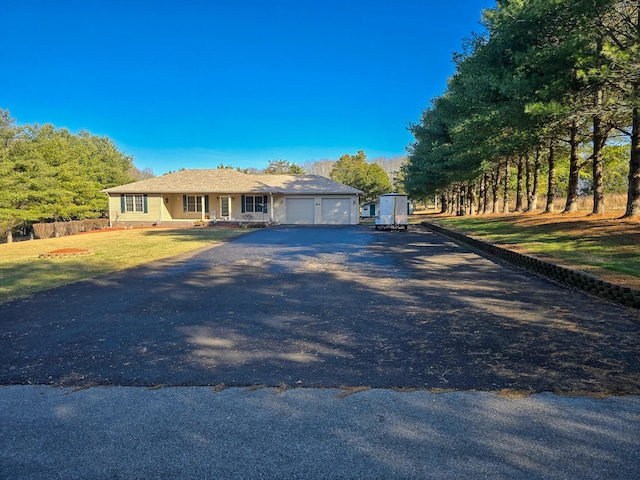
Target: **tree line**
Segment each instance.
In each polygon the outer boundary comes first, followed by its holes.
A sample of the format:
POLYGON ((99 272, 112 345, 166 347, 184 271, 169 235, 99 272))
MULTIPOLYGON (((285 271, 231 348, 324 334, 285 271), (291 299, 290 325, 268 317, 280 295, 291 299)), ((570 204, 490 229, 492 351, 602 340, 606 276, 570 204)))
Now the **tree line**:
POLYGON ((108 207, 106 195, 99 190, 154 175, 150 170, 140 171, 133 166, 133 158, 119 151, 109 138, 92 135, 84 130, 75 135, 63 128, 55 128, 52 124, 18 126, 7 110, 0 109, 0 235, 11 241, 14 229, 26 232, 32 223, 65 220, 80 220, 101 217, 108 207))
POLYGON ((604 194, 608 187, 627 190, 625 217, 640 217, 640 11, 640 0, 499 0, 494 7, 483 13, 484 34, 474 34, 466 40, 463 51, 454 55, 455 73, 449 78, 446 90, 424 109, 420 119, 409 127, 415 141, 409 146, 408 164, 403 168, 405 187, 408 194, 417 199, 439 194, 445 209, 454 201, 460 214, 472 212, 495 212, 500 200, 505 210, 509 210, 511 190, 516 191, 515 210, 536 210, 538 195, 544 186, 546 193, 545 213, 554 211, 556 194, 566 195, 565 212, 575 211, 580 193, 589 192, 593 199, 593 214, 604 213, 604 194), (560 183, 558 167, 566 161, 566 171, 560 183), (620 166, 621 154, 627 157, 620 166))

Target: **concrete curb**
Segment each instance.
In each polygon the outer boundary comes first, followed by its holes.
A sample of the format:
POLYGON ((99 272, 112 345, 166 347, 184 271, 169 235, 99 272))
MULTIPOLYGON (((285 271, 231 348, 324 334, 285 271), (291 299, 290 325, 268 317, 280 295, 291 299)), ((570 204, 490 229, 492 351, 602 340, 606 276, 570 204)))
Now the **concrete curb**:
POLYGON ((633 308, 640 309, 640 291, 608 282, 590 274, 577 270, 572 269, 541 260, 532 256, 522 254, 503 248, 489 242, 468 236, 462 233, 447 229, 441 226, 428 222, 422 222, 422 226, 430 230, 470 246, 519 267, 523 268, 531 272, 551 279, 621 305, 633 308))

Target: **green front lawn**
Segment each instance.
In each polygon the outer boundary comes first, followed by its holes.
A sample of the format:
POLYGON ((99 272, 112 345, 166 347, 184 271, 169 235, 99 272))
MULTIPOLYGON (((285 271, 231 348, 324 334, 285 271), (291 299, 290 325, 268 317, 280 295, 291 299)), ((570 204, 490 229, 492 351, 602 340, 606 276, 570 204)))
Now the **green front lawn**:
POLYGON ((0 245, 0 303, 22 296, 107 273, 121 270, 182 253, 220 242, 250 231, 245 229, 187 228, 189 229, 150 229, 112 230, 48 239, 19 242, 0 245), (74 256, 62 258, 40 258, 39 255, 53 251, 70 248, 90 250, 94 254, 87 256, 74 256))
POLYGON ((436 216, 427 216, 424 220, 433 221, 444 226, 476 236, 497 244, 507 245, 517 250, 556 260, 560 263, 603 276, 622 275, 640 281, 640 225, 636 222, 605 218, 583 216, 578 218, 559 214, 548 215, 534 214, 514 214, 506 216, 450 217, 436 216))

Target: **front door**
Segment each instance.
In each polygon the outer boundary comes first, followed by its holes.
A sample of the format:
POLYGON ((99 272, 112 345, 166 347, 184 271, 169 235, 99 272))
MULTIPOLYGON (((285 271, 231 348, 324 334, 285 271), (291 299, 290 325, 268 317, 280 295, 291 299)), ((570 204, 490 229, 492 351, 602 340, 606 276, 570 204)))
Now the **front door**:
POLYGON ((221 217, 229 217, 229 198, 227 197, 222 197, 221 200, 221 217))

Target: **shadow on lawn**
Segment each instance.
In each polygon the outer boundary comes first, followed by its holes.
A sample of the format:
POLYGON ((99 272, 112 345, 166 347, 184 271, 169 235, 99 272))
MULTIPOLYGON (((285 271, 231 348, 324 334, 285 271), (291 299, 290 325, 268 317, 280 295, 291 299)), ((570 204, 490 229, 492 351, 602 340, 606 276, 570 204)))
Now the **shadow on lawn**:
POLYGON ((0 306, 0 384, 35 383, 74 386, 97 385, 280 385, 316 387, 358 386, 396 388, 579 393, 602 395, 640 393, 640 314, 555 285, 485 259, 441 237, 418 228, 405 232, 378 232, 369 227, 321 228, 297 228, 278 227, 258 231, 182 261, 166 261, 62 288, 0 306))
POLYGON ((145 236, 154 237, 168 237, 187 242, 209 240, 213 242, 228 240, 250 232, 254 229, 228 228, 190 227, 192 228, 162 228, 145 230, 145 236))
POLYGON ((28 295, 46 289, 93 277, 114 269, 107 261, 96 261, 93 257, 91 262, 86 262, 82 256, 70 258, 60 259, 36 259, 8 264, 0 264, 0 304, 18 296, 28 295))

